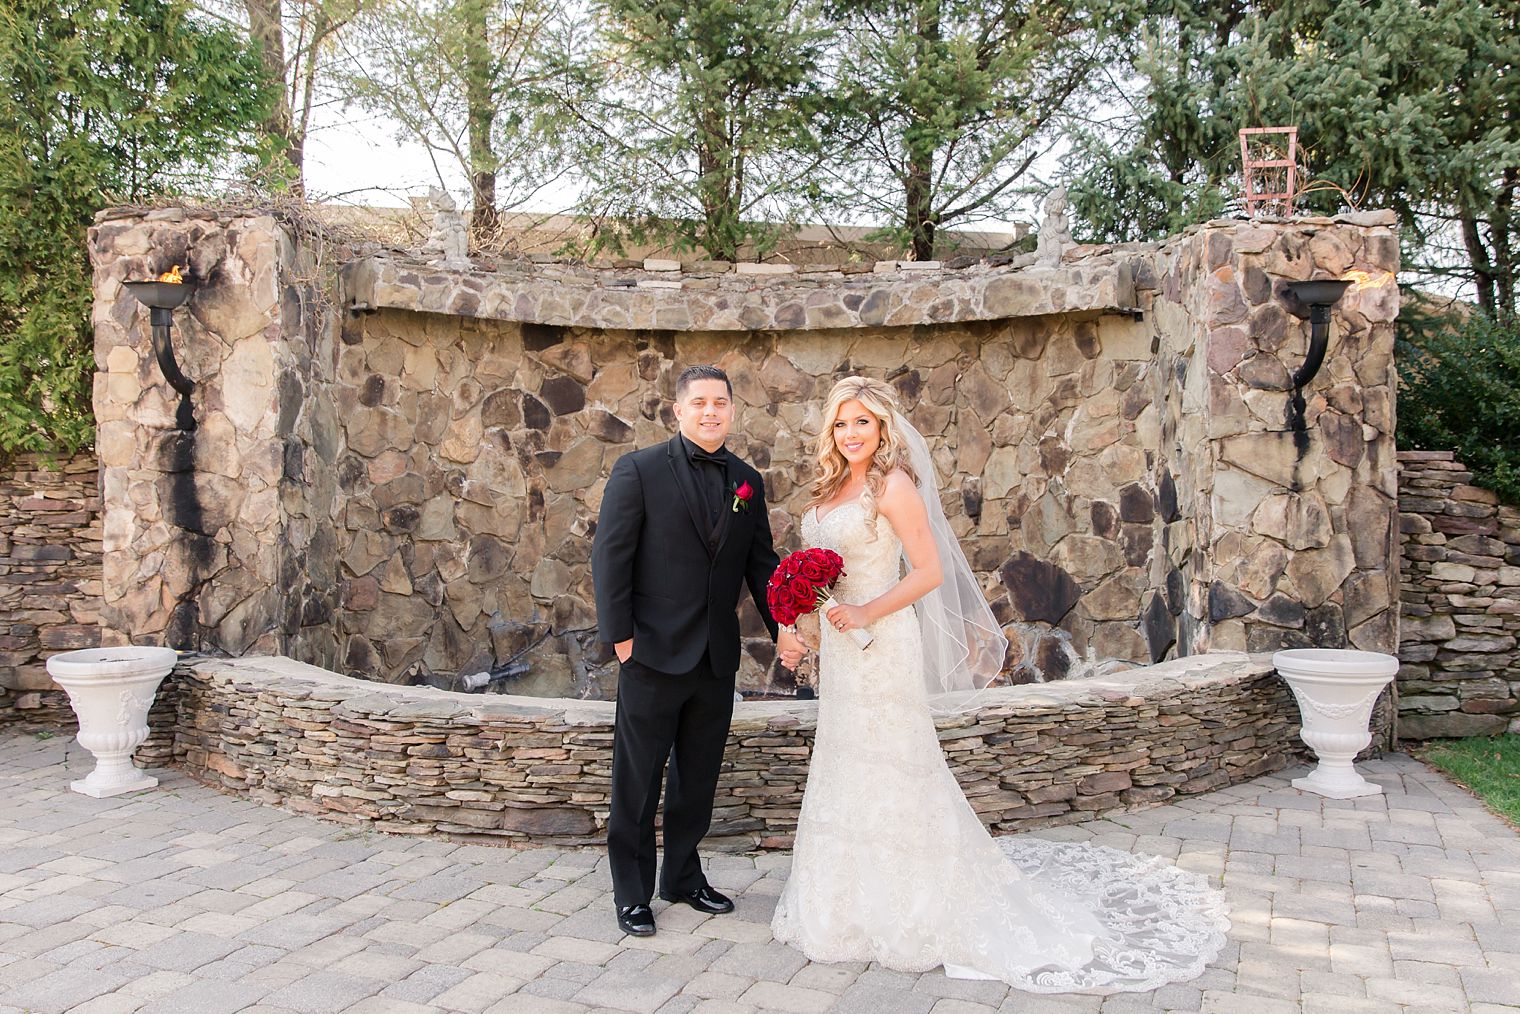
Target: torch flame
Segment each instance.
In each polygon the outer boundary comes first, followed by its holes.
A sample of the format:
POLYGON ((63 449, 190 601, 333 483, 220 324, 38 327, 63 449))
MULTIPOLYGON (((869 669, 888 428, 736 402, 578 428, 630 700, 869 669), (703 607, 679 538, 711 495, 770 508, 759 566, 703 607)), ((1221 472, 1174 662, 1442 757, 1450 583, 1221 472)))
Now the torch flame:
POLYGON ((183 279, 179 265, 175 264, 171 270, 160 274, 157 279, 157 281, 176 284, 183 284, 183 279))
POLYGON ((1341 279, 1353 282, 1351 291, 1378 287, 1395 278, 1393 272, 1384 271, 1369 272, 1358 270, 1352 270, 1345 273, 1341 279))

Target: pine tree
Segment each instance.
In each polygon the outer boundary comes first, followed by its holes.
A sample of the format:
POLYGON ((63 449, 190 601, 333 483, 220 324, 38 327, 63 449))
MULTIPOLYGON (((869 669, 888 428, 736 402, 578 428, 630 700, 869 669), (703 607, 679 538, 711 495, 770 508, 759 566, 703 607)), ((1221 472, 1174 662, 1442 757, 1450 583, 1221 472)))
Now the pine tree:
POLYGON ((1109 42, 1132 22, 1137 6, 1124 0, 838 0, 833 12, 842 27, 838 98, 845 123, 830 162, 829 192, 835 206, 855 215, 897 223, 877 234, 897 241, 920 260, 933 258, 941 229, 1007 213, 1035 161, 1047 151, 1057 119, 1075 114, 1091 96, 1090 83, 1110 52, 1109 42))
POLYGON ((679 250, 698 249, 717 259, 737 260, 748 247, 762 254, 777 239, 778 227, 794 214, 816 168, 824 104, 819 80, 824 34, 811 0, 605 0, 596 10, 596 45, 573 77, 578 87, 563 96, 587 184, 583 209, 597 225, 592 247, 618 248, 627 241, 665 243, 679 250))
POLYGON ((1520 5, 1502 0, 1372 0, 1358 4, 1307 1, 1222 7, 1190 0, 1171 5, 1171 16, 1153 21, 1130 56, 1139 83, 1138 116, 1116 132, 1093 131, 1081 140, 1084 168, 1072 185, 1073 203, 1096 239, 1149 239, 1239 204, 1238 128, 1259 125, 1297 125, 1309 177, 1334 185, 1313 188, 1297 206, 1331 212, 1349 203, 1396 208, 1401 217, 1410 264, 1417 273, 1454 275, 1471 286, 1485 312, 1514 313, 1517 293, 1516 256, 1520 230, 1513 213, 1520 164, 1520 5))
POLYGON ((554 46, 564 44, 559 5, 548 0, 388 0, 361 18, 352 34, 354 52, 335 87, 347 99, 397 122, 403 135, 422 144, 429 152, 462 168, 471 181, 472 232, 487 240, 498 232, 500 212, 521 203, 561 174, 540 117, 555 70, 554 46))

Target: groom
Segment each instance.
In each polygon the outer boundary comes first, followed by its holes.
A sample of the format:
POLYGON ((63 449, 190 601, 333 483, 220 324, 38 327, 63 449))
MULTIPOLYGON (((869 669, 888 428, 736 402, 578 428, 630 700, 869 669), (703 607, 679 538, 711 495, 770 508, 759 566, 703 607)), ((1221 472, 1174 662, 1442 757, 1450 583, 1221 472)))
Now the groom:
MULTIPOLYGON (((736 605, 746 583, 773 638, 779 633, 766 604, 765 587, 777 565, 760 474, 723 447, 734 417, 732 387, 726 374, 716 366, 691 366, 677 378, 674 409, 680 431, 667 442, 627 454, 616 462, 605 489, 591 558, 600 637, 614 647, 621 664, 615 724, 608 846, 618 924, 628 934, 647 937, 656 931, 650 903, 655 887, 655 819, 666 762, 664 844, 659 897, 714 915, 732 911, 734 903, 707 884, 696 849, 709 828, 716 786, 732 713, 740 647, 736 605)), ((790 633, 780 632, 778 644, 783 664, 794 668, 803 648, 790 633)))

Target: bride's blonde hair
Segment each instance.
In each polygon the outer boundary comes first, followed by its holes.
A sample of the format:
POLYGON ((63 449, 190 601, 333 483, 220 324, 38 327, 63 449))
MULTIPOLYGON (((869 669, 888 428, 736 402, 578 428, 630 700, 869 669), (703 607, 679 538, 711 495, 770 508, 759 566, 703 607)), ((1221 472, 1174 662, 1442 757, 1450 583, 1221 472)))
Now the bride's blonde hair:
POLYGON ((909 461, 909 452, 896 421, 897 402, 894 390, 881 380, 852 375, 837 382, 830 392, 822 414, 823 424, 815 442, 816 468, 809 507, 820 505, 833 499, 849 479, 850 471, 848 462, 836 445, 833 430, 842 404, 851 400, 859 401, 879 421, 881 441, 866 472, 866 484, 860 498, 867 527, 874 537, 878 512, 877 499, 884 493, 887 476, 894 470, 902 470, 916 485, 918 478, 909 461))

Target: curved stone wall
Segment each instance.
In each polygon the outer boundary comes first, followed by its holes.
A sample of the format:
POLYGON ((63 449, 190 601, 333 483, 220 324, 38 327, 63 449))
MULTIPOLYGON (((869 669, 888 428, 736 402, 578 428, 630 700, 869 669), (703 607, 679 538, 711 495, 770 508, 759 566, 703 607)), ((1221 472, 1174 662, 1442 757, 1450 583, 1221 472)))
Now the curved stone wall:
MULTIPOLYGON (((148 765, 174 760, 199 779, 292 810, 406 834, 433 834, 525 844, 593 844, 603 841, 607 814, 614 705, 606 702, 475 696, 361 682, 284 658, 196 661, 177 670, 154 711, 155 736, 138 756, 148 765)), ((1264 656, 1215 652, 1128 671, 1117 678, 1001 688, 977 714, 939 721, 942 746, 976 811, 998 833, 1078 821, 1216 788, 1281 768, 1300 757, 1297 705, 1264 656)), ((740 850, 789 847, 800 804, 816 718, 816 703, 740 703, 736 708, 717 799, 711 847, 740 850)))

